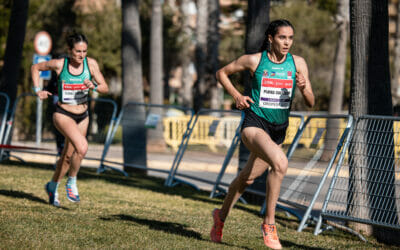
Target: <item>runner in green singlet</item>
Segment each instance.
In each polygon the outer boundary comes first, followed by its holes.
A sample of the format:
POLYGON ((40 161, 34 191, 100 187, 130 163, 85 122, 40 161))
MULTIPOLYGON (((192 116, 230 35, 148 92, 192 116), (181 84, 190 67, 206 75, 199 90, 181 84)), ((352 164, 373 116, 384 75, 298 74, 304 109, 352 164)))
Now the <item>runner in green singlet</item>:
POLYGON ((69 48, 69 56, 61 59, 54 59, 49 61, 36 64, 31 67, 31 72, 33 84, 33 89, 37 96, 42 100, 48 98, 51 93, 39 87, 39 75, 40 71, 52 70, 56 72, 58 77, 58 94, 59 100, 56 105, 56 110, 53 115, 53 122, 55 126, 65 137, 65 145, 57 165, 51 181, 45 185, 45 189, 49 197, 49 203, 55 206, 60 206, 60 202, 58 198, 58 185, 63 178, 68 172, 68 178, 66 186, 67 199, 72 202, 79 202, 80 199, 76 183, 77 174, 80 168, 81 161, 85 156, 88 149, 88 143, 86 137, 87 129, 89 124, 88 109, 88 98, 89 90, 96 91, 100 93, 108 93, 108 86, 99 68, 97 60, 87 57, 88 41, 84 35, 75 33, 67 38, 67 44, 69 48))
POLYGON ((229 212, 248 186, 252 184, 254 180, 270 168, 266 183, 266 213, 261 228, 265 245, 274 249, 281 249, 281 245, 279 240, 275 223, 275 209, 280 191, 280 187, 288 167, 288 160, 281 147, 286 134, 291 103, 293 99, 296 86, 300 91, 306 104, 311 108, 314 104, 315 100, 308 74, 308 66, 302 57, 290 54, 289 51, 293 43, 294 29, 291 23, 286 20, 277 20, 270 23, 266 32, 267 49, 258 53, 244 55, 217 71, 217 79, 234 99, 237 108, 246 112, 242 127, 242 140, 251 153, 246 166, 233 181, 230 186, 228 192, 221 209, 214 209, 212 214, 214 223, 210 233, 211 240, 215 242, 221 242, 223 226, 229 212), (252 77, 252 85, 251 96, 244 96, 237 90, 229 79, 229 75, 246 70, 250 70, 252 77))

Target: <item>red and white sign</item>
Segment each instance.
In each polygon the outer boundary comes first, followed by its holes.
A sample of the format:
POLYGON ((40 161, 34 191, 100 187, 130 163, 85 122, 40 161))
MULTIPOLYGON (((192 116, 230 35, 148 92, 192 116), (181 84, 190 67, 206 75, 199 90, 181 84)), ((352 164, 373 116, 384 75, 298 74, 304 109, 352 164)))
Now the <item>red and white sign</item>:
POLYGON ((41 55, 42 56, 48 55, 50 53, 52 46, 52 41, 50 36, 48 32, 44 31, 40 31, 35 35, 34 42, 34 48, 37 54, 41 55))

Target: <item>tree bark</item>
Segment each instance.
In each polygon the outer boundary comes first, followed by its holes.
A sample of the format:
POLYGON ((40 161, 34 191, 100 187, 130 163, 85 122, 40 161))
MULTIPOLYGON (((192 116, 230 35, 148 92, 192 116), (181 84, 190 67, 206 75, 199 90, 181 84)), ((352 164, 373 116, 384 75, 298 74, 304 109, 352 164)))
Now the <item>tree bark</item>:
MULTIPOLYGON (((363 114, 378 115, 392 115, 392 107, 388 53, 388 0, 355 0, 350 2, 350 26, 352 66, 351 77, 350 112, 356 119, 363 114)), ((385 144, 372 144, 368 142, 381 140, 380 134, 373 130, 359 131, 355 134, 350 151, 349 166, 350 170, 348 208, 349 213, 357 218, 370 219, 379 222, 389 218, 394 218, 398 221, 397 211, 389 211, 388 208, 396 208, 395 199, 395 183, 393 153, 393 133, 391 138, 387 139, 385 144), (375 153, 379 151, 379 157, 386 160, 377 162, 376 156, 371 156, 372 146, 375 153), (353 143, 361 140, 367 143, 353 143), (375 195, 378 189, 380 195, 375 195)), ((355 223, 350 223, 357 230, 361 230, 367 233, 373 233, 380 241, 391 243, 399 240, 394 231, 378 227, 372 227, 355 223)), ((370 128, 376 124, 367 121, 365 127, 370 128)))
POLYGON ((191 37, 193 32, 190 27, 190 19, 189 6, 192 0, 182 0, 180 8, 181 8, 182 18, 182 35, 184 42, 181 50, 182 56, 182 87, 180 90, 180 104, 184 107, 193 107, 193 77, 190 71, 190 66, 192 62, 192 57, 190 49, 191 45, 191 37))
POLYGON ((203 107, 206 90, 206 80, 205 76, 206 70, 207 41, 208 19, 208 0, 197 0, 197 16, 196 35, 197 41, 195 51, 195 58, 197 75, 197 79, 194 85, 194 108, 195 112, 199 111, 203 107))
MULTIPOLYGON (((334 66, 332 76, 329 105, 329 114, 340 114, 342 110, 345 80, 346 66, 348 33, 349 17, 349 0, 339 0, 337 3, 337 9, 338 11, 335 20, 337 25, 338 37, 334 60, 334 66)), ((336 147, 339 135, 340 120, 336 119, 327 120, 327 129, 325 139, 325 144, 324 151, 321 157, 321 160, 329 161, 332 157, 336 147)))
MULTIPOLYGON (((123 22, 122 27, 122 79, 123 83, 122 104, 124 105, 130 102, 139 102, 143 104, 144 100, 142 78, 142 73, 141 56, 142 56, 140 23, 139 18, 139 0, 122 0, 122 18, 123 22)), ((122 123, 123 134, 124 164, 134 164, 142 166, 146 166, 147 162, 146 151, 146 130, 142 122, 137 121, 145 121, 145 112, 143 107, 134 106, 129 106, 125 111, 122 123)), ((128 172, 135 172, 146 173, 146 171, 140 170, 133 170, 133 168, 124 166, 124 170, 128 172)))
MULTIPOLYGON (((163 19, 162 4, 161 0, 153 0, 152 7, 151 26, 150 49, 150 102, 153 104, 157 104, 162 105, 164 97, 163 90, 163 47, 163 36, 162 32, 163 28, 163 19)), ((157 127, 153 129, 148 129, 148 136, 149 140, 148 144, 161 150, 165 149, 166 145, 163 139, 163 130, 162 123, 158 121, 157 127)), ((163 113, 163 109, 159 108, 152 108, 150 112, 153 114, 160 115, 160 117, 163 113)))
POLYGON ((219 37, 219 31, 218 22, 219 24, 220 11, 219 2, 214 0, 208 0, 208 19, 209 23, 208 28, 208 37, 207 42, 208 46, 207 53, 208 56, 207 61, 207 88, 210 92, 210 109, 220 109, 222 104, 222 89, 218 85, 215 75, 219 67, 218 52, 220 35, 219 37))
POLYGON ((1 72, 0 79, 0 91, 6 93, 10 99, 10 107, 12 107, 17 95, 17 89, 20 69, 20 65, 22 57, 23 47, 28 16, 29 0, 14 0, 12 6, 7 39, 4 60, 4 65, 1 72))
POLYGON ((392 83, 392 92, 394 105, 399 105, 400 103, 400 12, 400 1, 398 1, 397 8, 396 32, 395 37, 395 41, 394 56, 393 61, 394 59, 394 65, 392 83))

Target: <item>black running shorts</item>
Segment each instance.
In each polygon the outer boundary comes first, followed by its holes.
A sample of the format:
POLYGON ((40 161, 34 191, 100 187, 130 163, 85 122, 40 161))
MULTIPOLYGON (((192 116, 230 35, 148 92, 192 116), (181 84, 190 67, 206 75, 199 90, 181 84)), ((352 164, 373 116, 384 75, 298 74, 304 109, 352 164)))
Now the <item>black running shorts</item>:
POLYGON ((242 130, 247 127, 256 127, 261 129, 265 131, 271 138, 275 143, 279 145, 283 143, 286 135, 286 131, 288 126, 288 121, 282 124, 275 124, 271 123, 255 114, 250 108, 244 110, 245 114, 241 129, 242 130))
POLYGON ((66 115, 67 116, 71 118, 78 124, 82 121, 87 117, 89 116, 88 110, 80 114, 75 114, 68 111, 64 109, 57 103, 55 112, 66 115))

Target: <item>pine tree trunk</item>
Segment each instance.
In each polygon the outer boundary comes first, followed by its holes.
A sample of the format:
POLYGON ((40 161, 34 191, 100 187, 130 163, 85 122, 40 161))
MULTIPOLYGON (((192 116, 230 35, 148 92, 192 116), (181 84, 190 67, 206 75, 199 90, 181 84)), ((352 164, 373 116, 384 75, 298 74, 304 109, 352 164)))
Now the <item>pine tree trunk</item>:
MULTIPOLYGON (((363 114, 378 115, 392 115, 392 104, 390 84, 388 45, 388 0, 356 0, 350 2, 350 26, 352 63, 351 76, 351 89, 350 112, 356 119, 363 114)), ((363 144, 354 143, 350 150, 350 174, 349 185, 350 191, 348 199, 348 209, 354 216, 367 219, 382 220, 386 218, 394 218, 398 220, 395 201, 395 186, 393 144, 393 135, 385 145, 374 145, 374 152, 379 152, 379 157, 386 160, 377 163, 376 158, 370 154, 372 145, 368 143, 363 144), (374 195, 376 190, 380 190, 379 195, 374 195), (360 204, 356 208, 350 204, 360 204), (395 212, 387 210, 394 207, 395 212)), ((394 231, 378 227, 372 227, 355 223, 350 223, 355 229, 374 234, 378 240, 389 243, 399 240, 394 231)), ((368 133, 359 131, 356 140, 362 138, 366 142, 379 140, 379 133, 368 133)), ((367 124, 369 128, 373 124, 367 124)))
MULTIPOLYGON (((161 0, 153 0, 151 22, 150 52, 150 102, 153 104, 157 104, 162 105, 164 97, 163 90, 164 85, 163 82, 163 36, 162 32, 163 22, 163 18, 162 5, 161 0)), ((148 129, 148 146, 154 147, 158 150, 165 150, 166 146, 163 137, 163 130, 162 123, 158 122, 156 129, 148 129)), ((157 115, 162 115, 163 111, 161 108, 152 108, 150 112, 157 115)))
POLYGON ((393 73, 392 84, 392 92, 394 103, 394 105, 399 105, 400 103, 400 12, 400 1, 398 1, 397 8, 396 32, 395 36, 395 40, 394 57, 393 59, 394 63, 393 73))
POLYGON ((29 1, 28 0, 24 1, 13 1, 10 18, 9 25, 6 47, 4 59, 4 65, 1 72, 0 79, 0 91, 6 93, 10 99, 10 106, 11 108, 16 98, 17 92, 18 81, 20 70, 20 65, 22 57, 23 47, 27 22, 28 15, 29 1))
POLYGON ((182 87, 179 93, 180 104, 184 107, 193 107, 193 93, 192 95, 193 87, 193 77, 190 71, 190 66, 192 62, 191 54, 190 50, 191 42, 192 31, 190 27, 190 20, 189 5, 192 0, 182 0, 181 6, 183 39, 184 40, 183 45, 181 49, 182 57, 182 87))
POLYGON ((208 39, 207 43, 208 45, 207 56, 208 54, 207 63, 207 88, 210 92, 210 109, 220 109, 222 104, 222 94, 221 96, 222 89, 218 84, 215 75, 219 67, 219 62, 218 58, 219 54, 218 52, 219 42, 220 37, 219 34, 219 28, 218 26, 220 14, 219 6, 219 2, 214 0, 208 0, 208 19, 209 23, 208 30, 208 39))
POLYGON ((205 76, 206 70, 207 41, 208 19, 208 0, 197 0, 197 15, 196 34, 197 42, 195 52, 196 63, 197 79, 194 85, 194 109, 196 112, 203 107, 204 100, 206 91, 206 80, 205 76))
MULTIPOLYGON (((122 27, 122 79, 123 83, 122 104, 124 105, 130 102, 144 102, 142 78, 141 49, 141 35, 139 17, 139 0, 122 0, 122 18, 123 22, 122 27)), ((124 115, 125 119, 122 121, 123 133, 124 164, 134 164, 144 166, 147 164, 146 149, 146 130, 140 121, 145 121, 145 113, 144 108, 131 107, 126 109, 124 115)), ((124 167, 124 171, 131 172, 147 173, 141 170, 135 170, 129 167, 124 167)))
MULTIPOLYGON (((338 38, 334 60, 334 66, 332 76, 330 97, 329 104, 329 114, 340 114, 342 110, 345 80, 347 49, 348 34, 349 16, 349 0, 338 0, 337 7, 338 12, 335 19, 336 21, 338 32, 338 38)), ((324 151, 321 157, 321 160, 329 161, 331 159, 335 149, 339 135, 339 131, 340 121, 337 119, 327 120, 327 127, 324 151)))

